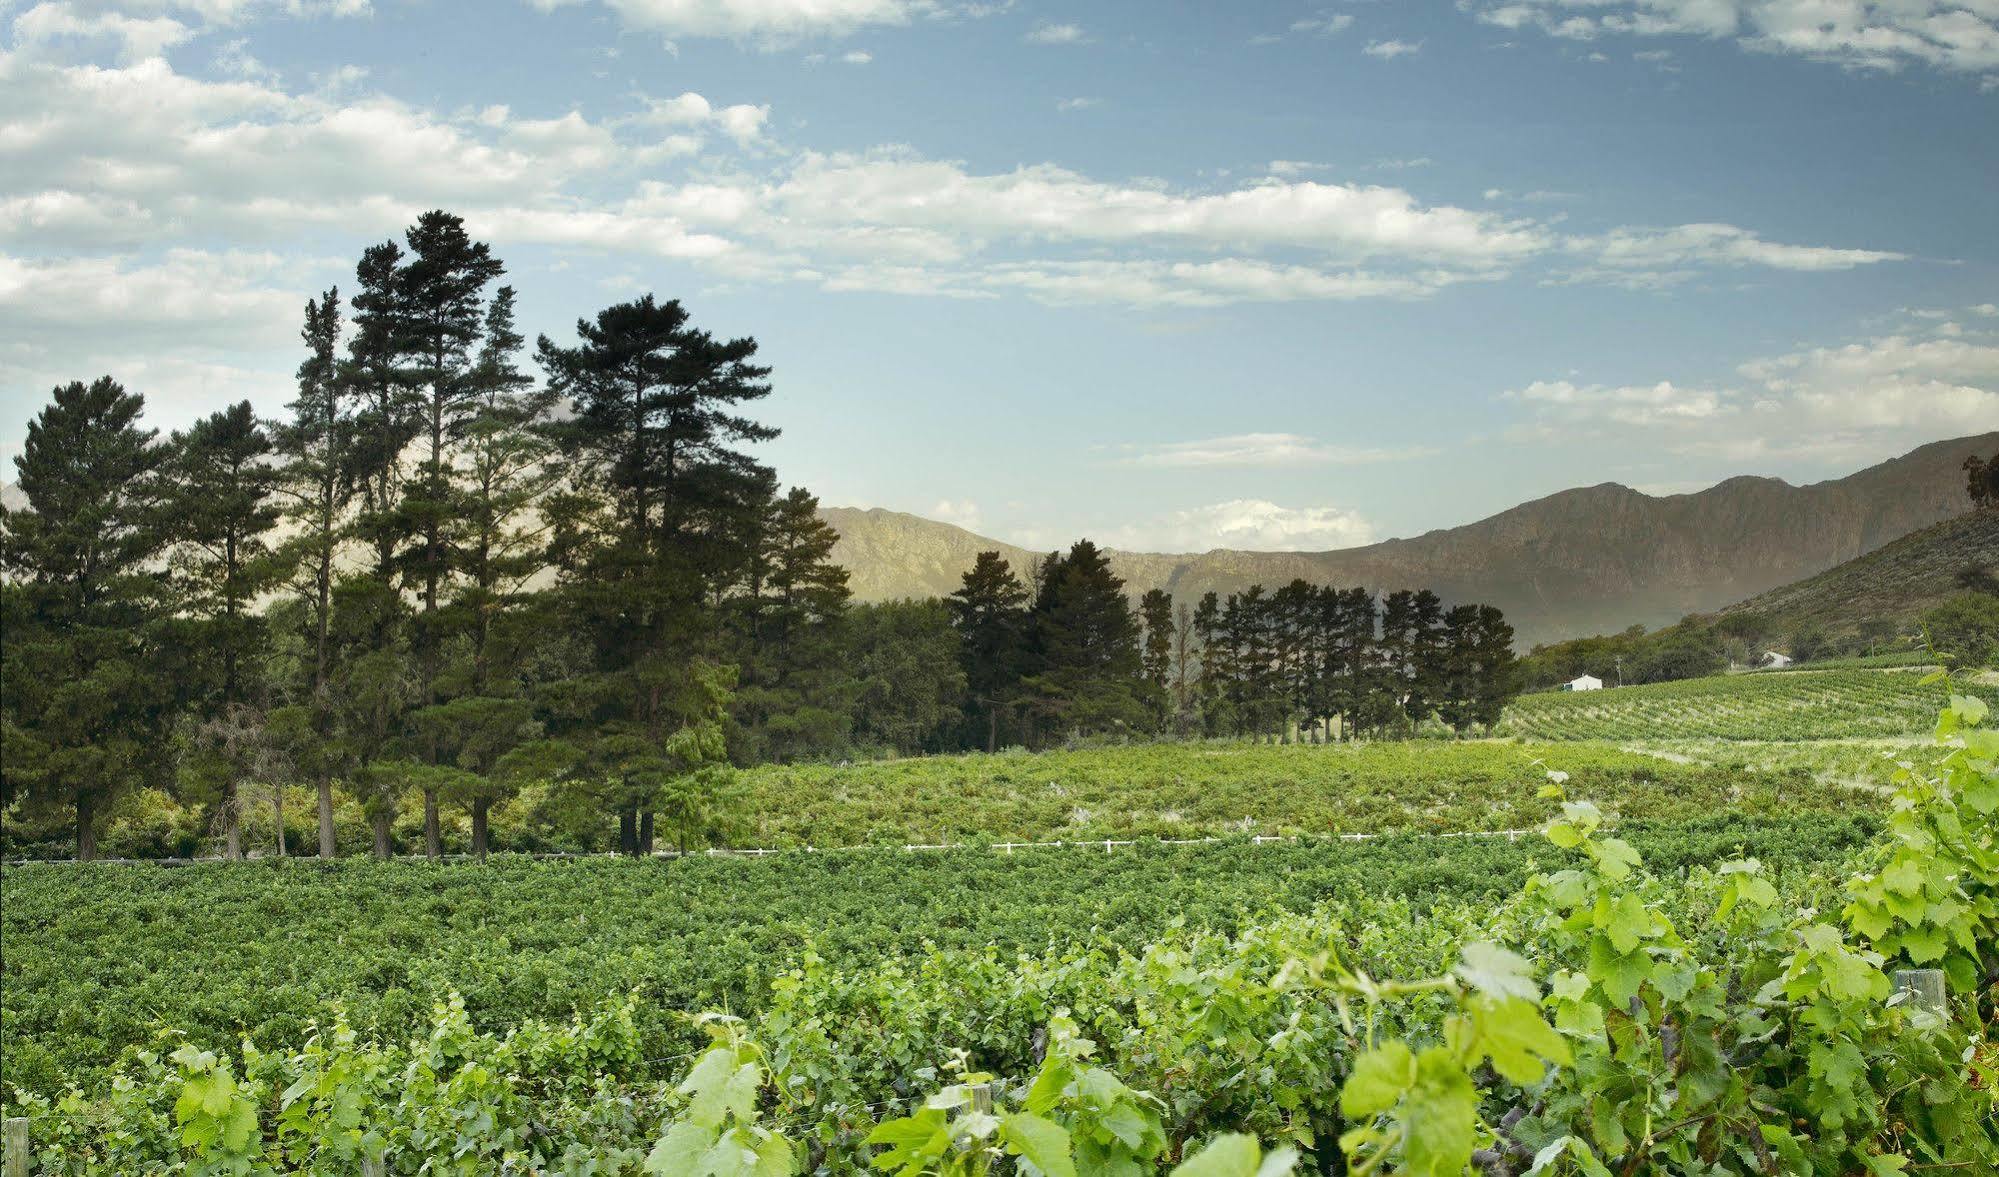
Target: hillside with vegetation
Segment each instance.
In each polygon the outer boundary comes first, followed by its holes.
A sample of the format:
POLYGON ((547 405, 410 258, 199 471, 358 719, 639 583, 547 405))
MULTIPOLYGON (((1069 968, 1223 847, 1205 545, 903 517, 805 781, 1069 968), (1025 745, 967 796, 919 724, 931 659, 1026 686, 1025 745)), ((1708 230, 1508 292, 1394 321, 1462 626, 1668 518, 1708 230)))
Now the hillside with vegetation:
POLYGON ((1717 617, 1756 619, 1780 642, 1799 634, 1815 635, 1820 643, 1842 648, 1914 633, 1923 614, 1971 587, 1999 584, 1999 509, 1972 510, 1905 536, 1818 575, 1758 595, 1721 610, 1717 617))
MULTIPOLYGON (((1931 444, 1839 479, 1798 487, 1772 478, 1738 477, 1690 494, 1654 496, 1613 483, 1567 490, 1462 526, 1330 553, 1215 550, 1200 554, 1109 553, 1112 568, 1135 595, 1156 587, 1182 600, 1302 579, 1321 584, 1427 588, 1449 602, 1482 601, 1504 610, 1525 646, 1592 632, 1616 632, 1636 624, 1654 628, 1805 579, 1963 511, 1965 456, 1999 451, 1999 432, 1931 444)), ((1038 554, 945 524, 898 512, 825 507, 820 514, 840 534, 831 558, 846 569, 858 600, 877 600, 949 594, 981 550, 998 550, 1018 569, 1038 554)))

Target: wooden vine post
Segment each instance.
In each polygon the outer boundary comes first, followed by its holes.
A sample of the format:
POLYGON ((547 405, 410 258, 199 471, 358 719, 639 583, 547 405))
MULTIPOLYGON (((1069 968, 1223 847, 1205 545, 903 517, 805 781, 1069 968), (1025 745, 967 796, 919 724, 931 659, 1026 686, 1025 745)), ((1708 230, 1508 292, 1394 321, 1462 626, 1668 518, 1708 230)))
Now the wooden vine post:
POLYGON ((4 1125, 4 1177, 27 1177, 29 1161, 28 1119, 20 1117, 6 1119, 4 1125))
POLYGON ((1893 973, 1892 980, 1894 993, 1904 995, 1904 1003, 1911 1008, 1923 1010, 1941 1018, 1947 1016, 1946 981, 1942 969, 1921 969, 1899 970, 1893 973))

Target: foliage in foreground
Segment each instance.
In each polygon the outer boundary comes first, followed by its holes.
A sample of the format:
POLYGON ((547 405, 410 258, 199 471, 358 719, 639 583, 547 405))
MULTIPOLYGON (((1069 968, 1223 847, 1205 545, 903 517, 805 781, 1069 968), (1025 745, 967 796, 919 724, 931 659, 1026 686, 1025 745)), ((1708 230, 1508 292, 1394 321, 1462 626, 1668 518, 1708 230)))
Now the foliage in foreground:
POLYGON ((1632 844, 1606 833, 1595 805, 1567 801, 1545 834, 1568 858, 1482 920, 1351 929, 1320 914, 1267 921, 1235 937, 1169 936, 1140 953, 949 959, 834 976, 811 964, 777 982, 773 1006, 751 1026, 704 1015, 712 1040, 671 1090, 620 1082, 638 1063, 629 1002, 565 1026, 525 1025, 502 1037, 474 1033, 457 1002, 441 1006, 435 1032, 407 1047, 361 1042, 339 1022, 288 1056, 246 1052, 239 1063, 190 1047, 144 1056, 104 1094, 27 1101, 42 1171, 266 1172, 382 1158, 393 1172, 529 1171, 780 1174, 877 1168, 904 1174, 1081 1173, 1282 1174, 1301 1164, 1360 1173, 1754 1173, 1895 1174, 1921 1167, 1989 1171, 1999 1163, 1995 1044, 1987 1023, 1999 914, 1999 735, 1976 727, 1985 706, 1959 697, 1938 727, 1949 749, 1935 777, 1905 773, 1887 835, 1865 854, 1835 924, 1814 905, 1787 906, 1756 861, 1735 860, 1674 885, 1649 873, 1632 844), (1887 968, 1940 965, 1957 994, 1940 1017, 1893 994, 1887 968), (1351 962, 1369 953, 1418 980, 1384 981, 1351 962))
MULTIPOLYGON (((210 1046, 246 1039, 267 1052, 293 1049, 336 1002, 361 1037, 400 1041, 429 1028, 432 1005, 458 993, 475 1024, 488 1031, 599 1006, 608 994, 636 993, 635 1018, 647 1059, 681 1055, 694 1040, 678 1010, 720 1008, 752 1016, 768 1006, 772 980, 810 951, 836 972, 988 947, 1003 961, 1020 952, 1113 950, 1155 942, 1175 925, 1227 934, 1274 915, 1322 909, 1349 927, 1471 915, 1467 928, 1533 873, 1538 840, 1389 838, 1371 841, 1069 848, 1014 851, 799 853, 756 859, 492 861, 483 866, 394 862, 207 864, 178 868, 9 867, 0 912, 8 972, 0 991, 0 1086, 57 1094, 68 1080, 94 1086, 128 1047, 148 1045, 163 1026, 210 1046)), ((1767 820, 1724 815, 1670 824, 1626 820, 1619 828, 1664 873, 1748 852, 1761 858, 1791 894, 1832 894, 1838 863, 1880 829, 1874 813, 1767 820)), ((1375 971, 1401 970, 1402 961, 1362 958, 1375 971)), ((664 1065, 634 1078, 664 1077, 664 1065)))

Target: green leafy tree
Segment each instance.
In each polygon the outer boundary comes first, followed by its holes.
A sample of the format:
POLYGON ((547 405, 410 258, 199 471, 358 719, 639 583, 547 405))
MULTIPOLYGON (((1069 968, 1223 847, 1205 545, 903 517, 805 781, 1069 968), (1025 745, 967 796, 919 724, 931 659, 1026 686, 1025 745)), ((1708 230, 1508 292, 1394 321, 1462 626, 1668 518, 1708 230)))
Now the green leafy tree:
POLYGON ((1951 669, 1992 667, 1999 658, 1999 598, 1981 593, 1971 592, 1956 595, 1923 615, 1923 629, 1931 645, 1951 669))
POLYGON ((960 644, 949 605, 937 599, 886 602, 856 606, 848 611, 845 636, 846 662, 856 683, 853 705, 853 736, 864 747, 884 747, 899 755, 945 750, 953 727, 961 720, 965 697, 965 673, 958 659, 960 644))
POLYGON ((158 559, 169 538, 159 523, 157 470, 170 455, 139 422, 144 401, 108 377, 56 387, 50 402, 31 422, 15 465, 26 508, 5 515, 0 562, 4 569, 4 673, 0 673, 0 717, 4 719, 5 771, 0 774, 0 802, 20 797, 39 807, 73 810, 79 859, 96 857, 96 817, 112 799, 142 784, 166 784, 171 772, 170 735, 176 703, 159 640, 166 602, 158 559))

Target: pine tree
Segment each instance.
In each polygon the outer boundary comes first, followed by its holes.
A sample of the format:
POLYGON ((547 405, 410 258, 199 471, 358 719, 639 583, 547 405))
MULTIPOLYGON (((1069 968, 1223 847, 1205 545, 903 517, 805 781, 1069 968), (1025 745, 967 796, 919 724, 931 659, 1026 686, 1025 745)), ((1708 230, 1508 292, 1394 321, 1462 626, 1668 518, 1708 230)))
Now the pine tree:
POLYGON ((968 718, 976 729, 983 731, 985 748, 989 753, 997 750, 1002 717, 1016 704, 1028 630, 1028 591, 997 551, 978 553, 972 568, 963 575, 960 589, 947 599, 960 640, 959 663, 964 673, 968 718))
POLYGON ((191 624, 182 630, 188 645, 198 651, 196 716, 203 726, 196 763, 217 784, 215 804, 223 825, 227 857, 241 858, 239 783, 247 768, 242 741, 219 738, 246 725, 242 711, 250 707, 265 640, 266 621, 254 606, 277 583, 282 571, 268 538, 280 515, 273 496, 283 473, 271 460, 271 438, 246 400, 206 418, 173 438, 174 459, 166 479, 164 520, 175 545, 173 564, 180 612, 191 624))
POLYGON ((832 752, 844 746, 850 722, 849 682, 841 667, 840 627, 848 600, 847 571, 830 559, 839 534, 818 516, 818 501, 801 487, 779 496, 767 491, 757 508, 747 555, 745 593, 737 600, 743 670, 736 695, 737 713, 749 735, 751 758, 783 761, 803 755, 832 752))
MULTIPOLYGON (((534 681, 529 667, 542 634, 531 589, 534 579, 550 566, 549 523, 539 508, 560 489, 564 475, 548 428, 557 397, 520 370, 515 362, 524 341, 514 327, 514 290, 502 286, 486 306, 479 354, 462 377, 470 412, 455 432, 457 457, 450 494, 456 516, 450 531, 450 598, 435 614, 429 702, 412 717, 429 762, 437 771, 427 774, 430 795, 447 794, 465 805, 471 817, 472 852, 483 859, 488 849, 490 808, 519 783, 510 756, 542 733, 528 695, 534 681)), ((437 841, 431 809, 426 807, 426 846, 437 841)))
POLYGON ((633 757, 654 757, 675 729, 669 694, 713 637, 711 603, 744 560, 744 529, 755 514, 750 505, 768 472, 736 446, 772 439, 777 431, 738 414, 739 407, 769 395, 768 369, 755 364, 756 342, 749 338, 721 341, 692 327, 678 301, 659 303, 650 294, 577 323, 578 346, 561 348, 543 336, 537 350, 551 390, 570 399, 575 414, 557 433, 578 491, 563 507, 557 546, 564 565, 563 589, 569 605, 592 636, 598 666, 592 683, 577 683, 572 694, 594 693, 601 702, 590 716, 575 718, 594 750, 587 757, 610 785, 605 797, 620 813, 622 848, 634 854, 641 848, 658 798, 656 773, 626 770, 633 757))
POLYGON ((1031 611, 1033 670, 1021 683, 1032 712, 1060 731, 1084 734, 1141 730, 1146 722, 1138 623, 1123 589, 1125 583, 1111 572, 1107 557, 1089 540, 1080 540, 1061 556, 1051 558, 1041 570, 1039 594, 1031 611))
POLYGON ((320 299, 307 301, 302 336, 308 353, 298 370, 298 397, 290 404, 291 417, 275 430, 274 440, 286 477, 278 488, 293 535, 281 548, 281 565, 291 570, 291 589, 301 606, 307 629, 301 688, 304 700, 272 713, 272 731, 285 745, 291 765, 316 784, 319 857, 331 858, 336 854, 332 783, 338 761, 331 694, 333 590, 355 492, 351 451, 355 441, 351 386, 342 376, 337 349, 342 326, 338 289, 328 289, 320 299))
POLYGON ((352 337, 342 376, 354 391, 355 408, 348 477, 360 488, 353 530, 370 551, 366 569, 340 579, 334 594, 337 648, 345 658, 335 675, 336 699, 348 723, 343 733, 352 767, 348 783, 360 796, 374 832, 374 854, 386 858, 390 852, 390 829, 411 776, 408 765, 384 763, 404 758, 410 708, 418 699, 407 664, 411 658, 410 609, 402 591, 421 517, 409 510, 407 453, 425 428, 419 375, 411 363, 413 332, 404 290, 402 249, 391 240, 366 249, 358 266, 352 337))
POLYGON ((849 610, 846 623, 846 656, 854 684, 853 731, 863 750, 883 747, 900 756, 947 749, 965 705, 965 674, 959 662, 960 642, 949 603, 932 598, 855 606, 849 610))
MULTIPOLYGON (((437 704, 445 626, 444 610, 462 515, 452 460, 481 408, 480 388, 474 378, 474 349, 482 334, 485 289, 505 271, 486 243, 471 241, 461 218, 439 210, 423 214, 405 235, 410 254, 396 275, 408 377, 416 389, 417 447, 420 455, 399 507, 403 526, 412 536, 405 571, 418 596, 411 643, 417 663, 417 700, 422 707, 437 704)), ((434 860, 441 853, 437 788, 422 788, 426 855, 434 860)), ((441 750, 428 737, 420 750, 426 763, 437 764, 441 750)))
POLYGON ((1160 589, 1151 589, 1141 597, 1139 611, 1144 630, 1142 657, 1142 671, 1151 688, 1148 703, 1155 712, 1154 727, 1162 731, 1167 727, 1172 703, 1169 689, 1176 630, 1173 602, 1170 594, 1160 589))
POLYGON ((0 564, 5 570, 0 708, 6 748, 3 802, 22 794, 32 806, 74 810, 79 859, 96 857, 95 819, 112 799, 144 783, 165 784, 171 772, 170 739, 175 701, 156 635, 165 613, 163 576, 155 568, 167 538, 158 523, 156 473, 169 451, 154 444, 155 433, 138 425, 144 402, 107 376, 85 385, 77 381, 54 389, 52 401, 29 424, 25 445, 15 464, 26 508, 5 515, 0 564))

